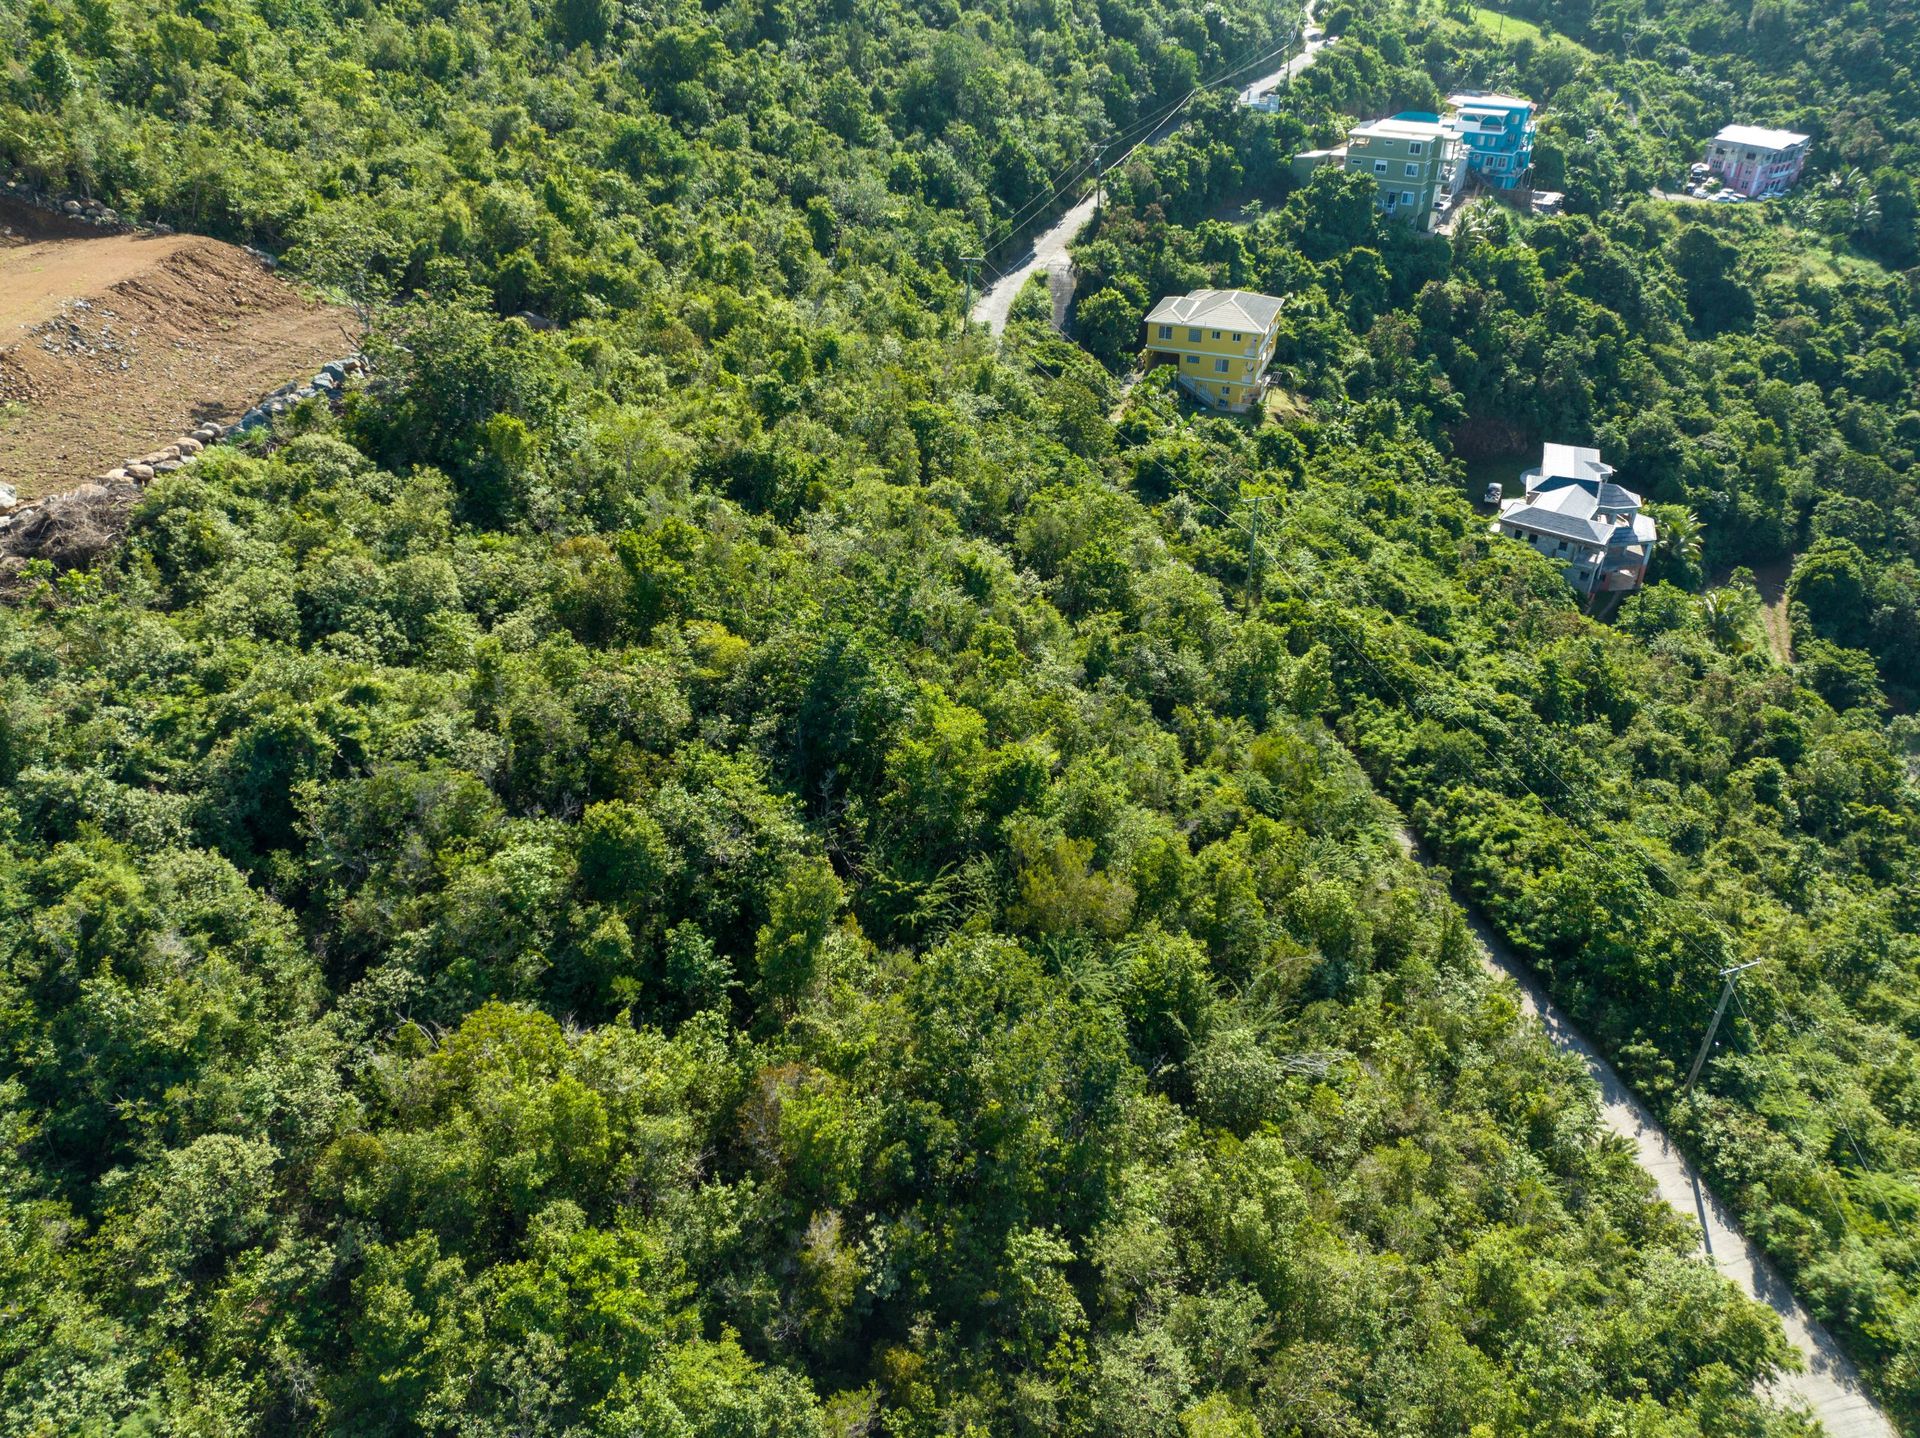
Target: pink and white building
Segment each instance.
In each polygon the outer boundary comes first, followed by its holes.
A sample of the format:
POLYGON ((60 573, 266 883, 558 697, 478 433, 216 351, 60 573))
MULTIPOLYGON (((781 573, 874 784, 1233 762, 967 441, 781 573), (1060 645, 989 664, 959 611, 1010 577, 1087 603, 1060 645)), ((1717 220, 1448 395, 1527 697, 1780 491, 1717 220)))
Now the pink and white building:
POLYGON ((1729 125, 1719 132, 1708 146, 1706 160, 1709 174, 1719 178, 1726 187, 1752 198, 1788 189, 1800 178, 1808 155, 1811 137, 1790 131, 1745 125, 1729 125))

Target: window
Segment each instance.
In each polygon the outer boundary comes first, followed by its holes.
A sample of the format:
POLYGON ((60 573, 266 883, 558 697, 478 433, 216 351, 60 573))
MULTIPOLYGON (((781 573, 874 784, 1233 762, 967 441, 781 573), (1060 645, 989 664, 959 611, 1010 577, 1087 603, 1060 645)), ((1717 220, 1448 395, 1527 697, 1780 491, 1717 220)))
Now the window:
POLYGON ((1237 332, 1232 334, 1232 341, 1236 343, 1242 342, 1243 338, 1242 334, 1237 332))
POLYGON ((1562 539, 1558 544, 1557 548, 1559 553, 1565 553, 1568 549, 1568 541, 1562 539))
POLYGON ((1222 337, 1222 331, 1215 330, 1211 332, 1211 338, 1216 341, 1220 340, 1222 337))
POLYGON ((1589 571, 1585 569, 1581 569, 1577 571, 1577 577, 1579 581, 1584 582, 1588 580, 1589 576, 1589 571))
POLYGON ((1376 174, 1386 174, 1388 167, 1387 162, 1383 160, 1376 160, 1372 163, 1376 174))
POLYGON ((1408 147, 1408 154, 1417 156, 1423 153, 1423 144, 1420 142, 1411 142, 1408 147))
POLYGON ((1229 360, 1222 358, 1215 360, 1214 367, 1216 373, 1227 373, 1229 370, 1229 360))
POLYGON ((1190 342, 1199 343, 1202 339, 1203 331, 1197 328, 1188 330, 1188 338, 1190 342))
POLYGON ((1404 174, 1408 177, 1416 177, 1420 175, 1421 171, 1421 166, 1411 163, 1407 163, 1404 167, 1404 174))
POLYGON ((1404 190, 1401 194, 1401 200, 1405 203, 1412 204, 1415 198, 1412 192, 1404 190))
POLYGON ((1199 355, 1188 354, 1185 358, 1185 364, 1197 366, 1199 362, 1199 355))
POLYGON ((1222 398, 1226 399, 1230 398, 1230 388, 1225 385, 1219 386, 1219 392, 1222 398))
POLYGON ((1169 340, 1173 337, 1173 326, 1164 324, 1159 326, 1159 338, 1169 340))

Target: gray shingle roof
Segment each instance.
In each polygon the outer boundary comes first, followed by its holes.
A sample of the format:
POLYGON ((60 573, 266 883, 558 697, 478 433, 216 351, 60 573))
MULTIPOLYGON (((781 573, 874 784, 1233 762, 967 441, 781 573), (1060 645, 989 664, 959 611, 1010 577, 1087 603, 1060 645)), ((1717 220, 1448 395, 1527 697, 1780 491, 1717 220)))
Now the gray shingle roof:
POLYGON ((1522 504, 1500 516, 1503 522, 1592 544, 1605 545, 1614 526, 1557 512, 1537 506, 1522 504))
POLYGON ((1159 301, 1146 318, 1147 323, 1183 324, 1263 332, 1271 328, 1284 302, 1279 298, 1250 291, 1206 289, 1183 296, 1168 296, 1159 301))

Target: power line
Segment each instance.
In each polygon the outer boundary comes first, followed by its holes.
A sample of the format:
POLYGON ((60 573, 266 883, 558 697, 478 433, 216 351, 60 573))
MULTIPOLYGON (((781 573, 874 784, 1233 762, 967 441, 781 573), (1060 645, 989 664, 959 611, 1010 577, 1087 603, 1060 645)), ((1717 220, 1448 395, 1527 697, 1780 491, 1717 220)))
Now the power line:
MULTIPOLYGON (((1279 47, 1241 61, 1197 82, 1178 100, 1123 130, 1099 148, 1094 158, 1071 166, 1065 178, 1047 195, 1031 199, 1009 215, 995 222, 983 237, 989 253, 1003 243, 1036 208, 1043 210, 1097 166, 1106 148, 1123 144, 1137 136, 1150 137, 1153 132, 1185 108, 1198 93, 1292 49, 1294 39, 1291 33, 1286 42, 1279 47), (1009 231, 997 240, 991 238, 1003 226, 1009 231)), ((1148 141, 1141 137, 1125 151, 1114 164, 1122 164, 1148 141)))
POLYGON ((1735 979, 1738 973, 1757 964, 1758 960, 1743 965, 1723 969, 1720 975, 1724 981, 1722 991, 1712 1017, 1681 1091, 1682 1099, 1691 1093, 1712 1046, 1715 1035, 1730 1000, 1736 996, 1735 979))
MULTIPOLYGON (((1596 858, 1605 857, 1576 824, 1560 813, 1517 772, 1504 762, 1471 726, 1460 726, 1481 748, 1483 752, 1552 816, 1561 820, 1578 843, 1596 858)), ((1730 949, 1734 948, 1730 935, 1713 915, 1687 897, 1684 889, 1664 867, 1634 846, 1629 846, 1631 854, 1658 875, 1672 892, 1664 897, 1681 909, 1692 911, 1715 929, 1730 949)), ((1415 703, 1398 684, 1352 641, 1337 624, 1328 629, 1367 669, 1383 682, 1410 713, 1434 712, 1434 705, 1415 703)), ((1726 983, 1707 1035, 1709 1042, 1730 997, 1758 1036, 1759 1032, 1733 980, 1737 974, 1762 962, 1758 960, 1720 971, 1726 983)), ((1835 1117, 1863 1174, 1875 1171, 1847 1120, 1834 1102, 1835 1117)), ((1719 958, 1701 950, 1687 929, 1675 929, 1675 936, 1698 957, 1717 963, 1719 958)), ((1556 771, 1529 749, 1528 754, 1570 794, 1571 789, 1556 771)), ((1690 1091, 1707 1052, 1704 1043, 1682 1093, 1690 1091)), ((1231 524, 1237 524, 1232 515, 1200 494, 1198 500, 1231 524)), ((1780 1016, 1804 1043, 1788 1009, 1780 1007, 1780 1016)), ((1147 460, 1171 481, 1172 477, 1157 460, 1148 455, 1147 460)), ((1519 747, 1524 747, 1501 722, 1500 728, 1519 747)))
MULTIPOLYGON (((1561 822, 1579 845, 1598 860, 1607 856, 1589 839, 1579 825, 1561 813, 1498 754, 1474 728, 1463 724, 1455 726, 1467 733, 1495 765, 1538 803, 1547 814, 1561 822)), ((1444 718, 1452 718, 1448 711, 1428 701, 1425 691, 1416 701, 1336 623, 1324 627, 1352 656, 1388 688, 1410 714, 1439 714, 1444 718)), ((1677 908, 1693 912, 1717 933, 1729 951, 1737 951, 1729 933, 1717 918, 1687 896, 1685 888, 1654 858, 1642 852, 1637 845, 1623 844, 1631 858, 1639 860, 1671 890, 1662 896, 1677 908)), ((1763 1046, 1766 1040, 1747 1009, 1734 981, 1737 974, 1762 962, 1758 961, 1719 969, 1725 985, 1701 1050, 1683 1092, 1690 1092, 1706 1057, 1707 1046, 1730 997, 1763 1046)), ((1832 1102, 1835 1117, 1863 1174, 1870 1175, 1875 1172, 1838 1103, 1832 1102)), ((1569 794, 1573 791, 1563 778, 1495 716, 1490 716, 1516 748, 1520 748, 1569 794)), ((1689 930, 1678 927, 1672 931, 1682 946, 1718 967, 1725 956, 1705 953, 1689 930)), ((1189 490, 1180 490, 1238 529, 1239 523, 1231 513, 1202 494, 1189 490)), ((1170 492, 1177 479, 1157 457, 1149 454, 1140 457, 1169 483, 1170 492)), ((1816 1168, 1829 1189, 1844 1224, 1844 1205, 1834 1191, 1833 1176, 1816 1163, 1816 1168)), ((1257 505, 1250 530, 1249 561, 1259 554, 1257 505)), ((1777 1012, 1804 1046, 1805 1040, 1784 1004, 1777 1012)), ((1061 372, 1034 357, 1033 364, 1059 376, 1061 372)), ((1237 463, 1229 473, 1245 479, 1244 465, 1237 463)), ((1892 1222, 1882 1203, 1872 1200, 1885 1220, 1892 1222)), ((1345 597, 1354 604, 1366 601, 1350 592, 1345 597)), ((1249 587, 1251 595, 1255 581, 1250 570, 1249 587)))
MULTIPOLYGON (((1840 1101, 1840 1095, 1829 1086, 1822 1085, 1827 1088, 1828 1100, 1834 1117, 1846 1139, 1861 1172, 1868 1175, 1875 1172, 1845 1116, 1840 1101)), ((1733 999, 1755 1036, 1758 1044, 1764 1051, 1766 1038, 1744 1003, 1736 988, 1733 999)), ((1778 1011, 1779 1016, 1787 1025, 1796 1040, 1804 1043, 1804 1037, 1787 1009, 1782 1005, 1778 1011)), ((1876 1196, 1871 1199, 1883 1219, 1890 1223, 1896 1222, 1876 1196)), ((1809 1079, 1813 1079, 1814 1071, 1810 1065, 1807 1070, 1809 1079)), ((1783 1062, 1789 1059, 1791 1055, 1780 1055, 1783 1062)))

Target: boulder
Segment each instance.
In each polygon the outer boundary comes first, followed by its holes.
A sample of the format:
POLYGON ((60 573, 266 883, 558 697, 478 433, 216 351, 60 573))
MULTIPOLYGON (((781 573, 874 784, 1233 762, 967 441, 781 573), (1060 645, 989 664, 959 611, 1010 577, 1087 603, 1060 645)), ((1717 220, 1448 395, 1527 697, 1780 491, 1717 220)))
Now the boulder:
POLYGON ((154 474, 153 467, 143 462, 134 462, 124 466, 124 472, 127 478, 142 483, 152 480, 154 474))
POLYGON ((174 446, 180 458, 188 458, 199 454, 204 447, 201 441, 191 437, 182 437, 174 446))
POLYGON ((176 459, 168 459, 153 466, 153 472, 156 476, 177 471, 183 467, 183 461, 176 459))
POLYGON ((0 509, 12 509, 17 503, 17 491, 11 486, 0 483, 0 509))
POLYGON ((100 476, 100 483, 111 483, 125 480, 129 477, 125 467, 117 467, 106 472, 100 476))
POLYGON ((64 212, 69 215, 76 215, 81 213, 81 207, 78 201, 70 199, 64 203, 63 208, 64 212))

